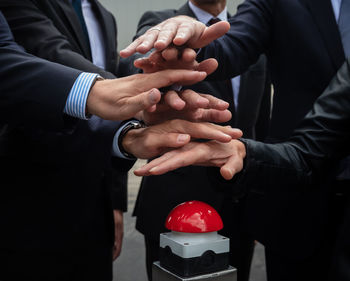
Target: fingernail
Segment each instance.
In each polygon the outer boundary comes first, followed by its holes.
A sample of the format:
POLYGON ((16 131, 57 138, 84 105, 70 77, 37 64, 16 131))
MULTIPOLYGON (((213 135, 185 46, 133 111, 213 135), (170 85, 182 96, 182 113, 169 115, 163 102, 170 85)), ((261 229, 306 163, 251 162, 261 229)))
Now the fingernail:
POLYGON ((229 135, 224 133, 222 135, 227 138, 231 139, 233 138, 229 135))
POLYGON ((209 104, 209 100, 203 97, 198 97, 197 102, 198 103, 205 103, 209 104))
POLYGON ((190 136, 186 134, 180 134, 179 136, 178 134, 177 141, 180 143, 184 143, 188 141, 190 136))
POLYGON ((157 165, 156 167, 153 167, 153 168, 148 171, 151 172, 151 173, 157 171, 158 169, 157 165))
POLYGON ((223 101, 219 101, 219 105, 228 105, 230 103, 223 101))
POLYGON ((149 99, 152 104, 154 104, 158 102, 159 100, 159 96, 156 90, 154 89, 152 89, 149 94, 149 99))

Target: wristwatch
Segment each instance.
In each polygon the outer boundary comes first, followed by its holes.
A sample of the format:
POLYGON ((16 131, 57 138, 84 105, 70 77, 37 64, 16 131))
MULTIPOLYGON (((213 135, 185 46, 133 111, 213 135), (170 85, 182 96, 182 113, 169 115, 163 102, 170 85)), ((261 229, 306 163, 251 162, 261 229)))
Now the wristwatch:
POLYGON ((121 131, 118 138, 118 146, 120 151, 125 157, 130 158, 136 158, 135 156, 130 153, 129 153, 126 151, 124 149, 122 145, 122 141, 127 132, 133 129, 138 129, 147 127, 145 123, 143 121, 137 120, 129 120, 121 131))

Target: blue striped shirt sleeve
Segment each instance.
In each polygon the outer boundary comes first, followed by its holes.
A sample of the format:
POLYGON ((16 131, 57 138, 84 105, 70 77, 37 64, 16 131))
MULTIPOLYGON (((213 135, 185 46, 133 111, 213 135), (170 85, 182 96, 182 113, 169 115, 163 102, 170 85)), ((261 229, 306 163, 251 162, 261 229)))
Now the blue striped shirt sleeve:
POLYGON ((68 96, 64 110, 64 113, 74 117, 86 120, 89 118, 86 115, 86 105, 88 96, 92 86, 99 74, 87 73, 81 73, 76 80, 68 96))

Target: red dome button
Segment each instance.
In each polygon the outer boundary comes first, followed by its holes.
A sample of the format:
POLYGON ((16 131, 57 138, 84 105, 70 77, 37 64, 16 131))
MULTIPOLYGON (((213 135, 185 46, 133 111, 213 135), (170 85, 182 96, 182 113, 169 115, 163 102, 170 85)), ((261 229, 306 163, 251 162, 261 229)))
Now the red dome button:
POLYGON ((223 228, 223 224, 222 220, 220 216, 214 208, 207 204, 203 202, 199 201, 188 201, 177 206, 171 211, 166 220, 166 228, 173 231, 189 233, 202 233, 219 231, 223 228))

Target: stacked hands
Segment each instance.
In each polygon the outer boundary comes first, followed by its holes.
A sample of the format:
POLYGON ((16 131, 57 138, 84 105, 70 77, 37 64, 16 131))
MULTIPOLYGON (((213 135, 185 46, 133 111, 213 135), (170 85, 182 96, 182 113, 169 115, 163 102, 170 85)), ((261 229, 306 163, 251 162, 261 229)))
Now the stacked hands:
POLYGON ((89 113, 93 114, 101 112, 103 107, 104 116, 99 115, 106 119, 128 119, 134 117, 145 122, 149 127, 131 130, 124 136, 122 143, 124 150, 139 158, 146 159, 158 157, 134 172, 137 176, 154 175, 159 175, 180 167, 189 165, 218 166, 223 177, 228 180, 242 169, 245 152, 244 144, 236 139, 242 137, 242 132, 229 126, 220 126, 209 122, 221 123, 229 121, 232 116, 228 110, 229 104, 211 95, 197 93, 191 90, 177 91, 171 90, 163 94, 158 89, 172 85, 188 85, 197 83, 203 80, 210 74, 215 71, 218 65, 216 59, 209 59, 200 63, 196 61, 196 49, 203 47, 227 32, 229 28, 228 22, 220 22, 209 27, 189 17, 179 16, 161 23, 148 31, 119 53, 123 57, 128 57, 137 52, 144 54, 153 49, 155 50, 147 57, 139 59, 134 62, 135 66, 142 69, 144 74, 139 74, 119 79, 117 89, 112 80, 98 81, 89 96, 88 103, 89 113), (113 102, 109 100, 110 95, 102 96, 100 93, 114 91, 119 94, 113 102), (121 109, 116 112, 113 105, 108 108, 108 104, 117 105, 121 109))

